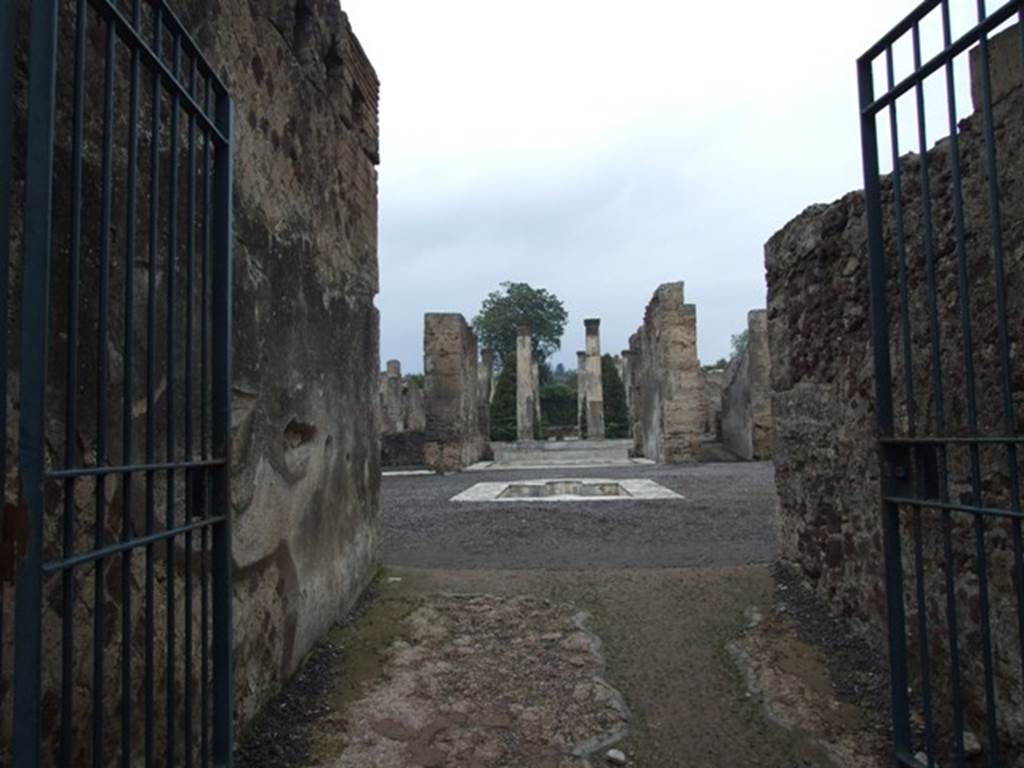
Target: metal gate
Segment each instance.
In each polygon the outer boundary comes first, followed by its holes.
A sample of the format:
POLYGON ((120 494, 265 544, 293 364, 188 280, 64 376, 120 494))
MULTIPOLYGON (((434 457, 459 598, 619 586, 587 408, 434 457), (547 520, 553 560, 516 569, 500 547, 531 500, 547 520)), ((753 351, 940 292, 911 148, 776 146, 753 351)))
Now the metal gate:
POLYGON ((0 315, 7 320, 0 341, 5 372, 2 396, 4 504, 0 543, 0 765, 231 765, 233 735, 230 485, 232 218, 232 107, 228 92, 177 18, 163 0, 2 0, 0 14, 0 315))
POLYGON ((1005 77, 1024 64, 1024 2, 1009 2, 990 12, 983 1, 927 0, 858 61, 879 445, 882 465, 883 537, 892 685, 893 737, 899 766, 964 765, 972 755, 990 766, 1014 765, 1024 746, 1024 573, 1021 532, 1022 412, 1021 345, 1024 335, 1021 292, 1024 248, 1024 169, 1019 148, 1024 144, 1024 101, 1020 87, 1007 89, 1005 77), (903 157, 901 144, 917 154, 903 157))

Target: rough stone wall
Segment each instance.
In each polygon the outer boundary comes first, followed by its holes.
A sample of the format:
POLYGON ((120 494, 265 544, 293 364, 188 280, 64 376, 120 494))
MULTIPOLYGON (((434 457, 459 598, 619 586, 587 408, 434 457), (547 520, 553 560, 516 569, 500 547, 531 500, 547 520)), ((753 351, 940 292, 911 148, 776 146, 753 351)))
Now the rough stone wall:
MULTIPOLYGON (((766 246, 775 436, 775 468, 780 501, 780 542, 782 555, 796 564, 837 615, 862 628, 884 653, 886 626, 872 350, 870 334, 865 206, 861 191, 830 204, 810 207, 773 237, 766 246)), ((938 398, 930 368, 933 338, 940 344, 947 434, 967 434, 964 339, 958 303, 960 278, 954 246, 950 143, 946 138, 928 153, 932 211, 938 237, 935 270, 937 326, 930 323, 920 155, 908 155, 901 162, 909 279, 907 291, 914 365, 911 370, 919 436, 938 432, 933 411, 938 398)), ((979 424, 982 434, 1024 434, 1024 367, 1014 362, 1011 383, 1017 424, 1006 424, 1003 417, 982 117, 978 113, 959 124, 968 251, 967 277, 974 341, 979 424)), ((1013 577, 1013 533, 1009 521, 988 520, 984 540, 987 549, 999 723, 1010 748, 1020 749, 1024 712, 1013 577)), ((1019 89, 995 106, 1010 340, 1017 362, 1024 323, 1024 100, 1019 89)), ((956 513, 948 530, 954 554, 961 666, 970 727, 979 735, 984 704, 978 573, 974 520, 956 513)), ((922 513, 922 547, 931 659, 948 659, 943 550, 946 530, 939 511, 922 513)), ((895 407, 899 433, 908 434, 908 400, 902 356, 896 267, 891 257, 889 307, 895 407)), ((915 595, 912 513, 904 513, 902 529, 910 653, 917 659, 919 607, 915 595)), ((983 495, 990 504, 1009 505, 1005 451, 981 450, 983 495)), ((948 451, 950 499, 967 502, 972 498, 968 452, 958 448, 948 451)), ((884 234, 888 254, 896 253, 893 179, 883 178, 884 234)), ((941 704, 949 701, 948 666, 933 667, 934 694, 941 704)))
POLYGON ((748 342, 743 354, 734 359, 726 371, 724 378, 726 382, 722 389, 720 403, 722 443, 741 459, 760 461, 770 459, 772 454, 772 418, 769 347, 767 313, 763 310, 753 310, 748 315, 748 342))
POLYGON ((661 463, 696 461, 700 458, 700 443, 704 412, 703 386, 696 346, 696 306, 684 303, 684 283, 678 282, 659 286, 646 310, 643 325, 630 339, 632 417, 635 453, 661 463))
MULTIPOLYGON (((244 724, 293 672, 316 641, 350 608, 374 574, 378 560, 379 510, 378 317, 372 301, 377 291, 377 79, 336 0, 248 2, 244 0, 178 0, 174 5, 183 22, 232 93, 235 105, 235 220, 233 475, 235 693, 239 723, 244 724)), ((79 455, 83 462, 95 461, 96 322, 95 285, 99 212, 99 111, 97 107, 86 129, 83 273, 81 364, 81 397, 79 455)), ((130 268, 137 286, 132 374, 140 403, 129 412, 138 463, 145 438, 145 288, 150 269, 140 253, 126 268, 120 238, 110 265, 114 294, 130 268)), ((63 444, 63 386, 67 317, 63 307, 52 314, 53 348, 48 442, 56 453, 63 444)), ((111 350, 109 452, 114 461, 122 455, 120 409, 125 385, 123 325, 115 319, 105 342, 111 350)), ((72 45, 62 36, 56 179, 71 178, 67 145, 72 45)), ((166 359, 183 360, 184 331, 169 349, 159 350, 155 408, 159 414, 156 441, 162 446, 171 383, 179 399, 184 388, 180 363, 173 382, 166 381, 166 359)), ((43 618, 48 647, 43 677, 49 701, 58 701, 60 621, 55 608, 43 618)), ((139 478, 126 499, 120 483, 107 483, 109 510, 133 509, 133 531, 144 531, 145 483, 139 478)), ((99 104, 104 38, 93 14, 87 44, 89 101, 99 104)), ((76 483, 75 499, 84 551, 94 526, 92 481, 76 483)), ((81 641, 75 645, 75 690, 91 690, 91 650, 81 641)), ((55 232, 59 242, 67 234, 70 184, 55 184, 55 232)), ((117 73, 118 142, 124 141, 128 81, 122 55, 117 73)), ((120 234, 125 216, 123 153, 115 157, 115 216, 120 234)), ((94 583, 78 592, 74 624, 90 627, 94 583)), ((108 756, 116 753, 118 697, 111 695, 107 709, 108 756)), ((107 691, 118 691, 118 644, 111 641, 105 669, 107 691)), ((163 581, 158 579, 154 598, 158 634, 166 623, 163 581)), ((72 765, 91 763, 88 737, 76 737, 72 765)), ((136 592, 132 605, 133 636, 143 637, 142 600, 136 592)), ((108 617, 120 617, 123 594, 107 586, 108 617)), ((91 717, 87 696, 76 697, 75 719, 87 727, 91 717)), ((55 258, 52 285, 67 285, 66 258, 55 258)), ((156 478, 157 518, 163 521, 166 479, 156 478)), ((140 242, 145 242, 147 193, 140 189, 140 242)), ((43 729, 48 746, 56 738, 57 718, 47 716, 43 729)), ((183 543, 179 538, 175 555, 179 566, 178 599, 182 600, 183 543)), ((113 542, 120 534, 120 520, 111 514, 105 539, 113 542)), ((165 293, 169 270, 161 262, 153 277, 165 293)), ((103 583, 114 585, 118 568, 111 557, 103 583)), ((142 556, 133 559, 135 584, 143 583, 142 556)), ((136 711, 142 711, 140 673, 133 694, 136 711)), ((46 605, 59 606, 59 590, 45 595, 46 605)), ((72 2, 62 3, 62 18, 73 19, 72 2)), ((22 129, 13 151, 23 157, 24 135, 22 129)), ((156 696, 162 701, 166 681, 158 675, 156 696)), ((0 708, 9 713, 9 690, 3 690, 0 708)), ((112 313, 123 313, 120 295, 114 295, 112 313)), ((182 707, 182 675, 176 676, 177 700, 182 707)), ((53 307, 67 306, 55 292, 53 307)), ((139 156, 147 154, 145 129, 139 156)), ((198 608, 192 634, 199 637, 198 608)))
POLYGON ((478 461, 484 453, 484 443, 478 423, 478 403, 479 383, 476 336, 461 314, 430 313, 425 316, 424 351, 426 430, 424 449, 424 462, 428 468, 438 472, 458 471, 478 461))
POLYGON ((387 370, 381 374, 380 396, 381 424, 381 463, 383 467, 402 467, 423 465, 423 450, 425 439, 425 417, 423 390, 412 376, 402 377, 400 361, 392 360, 387 363, 387 370))
POLYGON ((387 369, 380 377, 380 390, 379 395, 381 415, 381 431, 384 436, 409 431, 422 431, 425 427, 425 417, 423 391, 416 379, 410 376, 402 376, 400 362, 396 360, 388 361, 387 369))
POLYGON ((722 418, 722 397, 726 374, 726 369, 722 368, 701 368, 704 394, 704 406, 703 431, 705 435, 721 436, 722 418))
POLYGON ((390 359, 387 363, 386 371, 381 374, 380 383, 381 430, 384 435, 397 433, 404 430, 403 398, 402 393, 403 385, 400 361, 390 359))
POLYGON ((379 428, 375 414, 379 319, 372 300, 378 289, 377 246, 377 78, 345 16, 334 0, 253 4, 236 0, 209 3, 191 0, 177 4, 212 61, 221 67, 236 102, 236 232, 234 474, 236 593, 236 688, 241 718, 251 716, 323 635, 351 607, 377 568, 379 528, 379 428))

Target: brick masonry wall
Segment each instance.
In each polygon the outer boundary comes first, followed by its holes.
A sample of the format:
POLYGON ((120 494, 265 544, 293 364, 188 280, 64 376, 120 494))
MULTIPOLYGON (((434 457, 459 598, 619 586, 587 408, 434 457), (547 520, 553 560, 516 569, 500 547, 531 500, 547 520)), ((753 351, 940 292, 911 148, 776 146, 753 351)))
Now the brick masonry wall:
MULTIPOLYGON (((775 421, 775 468, 780 501, 781 556, 795 562, 836 614, 863 630, 884 653, 886 630, 872 349, 870 334, 865 210, 863 195, 856 191, 829 205, 812 206, 776 234, 766 245, 771 375, 775 421)), ((1003 217, 1015 424, 1004 423, 998 358, 993 266, 981 115, 976 114, 960 124, 968 257, 968 273, 980 431, 985 434, 1024 433, 1024 368, 1019 364, 1024 316, 1024 99, 1019 88, 996 106, 999 182, 1003 217)), ((908 400, 916 404, 918 434, 937 433, 933 409, 938 396, 929 366, 932 339, 941 338, 941 379, 948 434, 967 434, 964 339, 959 308, 960 289, 953 235, 950 143, 946 138, 929 152, 931 196, 937 241, 936 276, 938 326, 930 328, 922 213, 921 157, 909 154, 901 162, 908 260, 912 398, 908 398, 899 332, 896 266, 890 263, 891 353, 899 434, 908 434, 908 400)), ((999 726, 1011 748, 1021 749, 1024 719, 1016 600, 1013 579, 1013 528, 1007 520, 987 520, 984 538, 988 558, 999 726)), ((919 659, 918 610, 926 615, 940 714, 948 704, 948 631, 946 627, 942 514, 926 509, 921 520, 926 603, 919 607, 914 593, 913 516, 907 511, 903 531, 909 642, 912 658, 919 659)), ((967 515, 954 515, 949 531, 954 560, 962 672, 971 728, 980 736, 984 699, 975 527, 967 515)), ((992 505, 1009 505, 1006 453, 1002 448, 981 451, 983 500, 992 505)), ((964 450, 949 452, 949 491, 952 501, 970 501, 970 463, 964 450)), ((886 251, 895 254, 894 190, 891 176, 883 180, 886 251)))

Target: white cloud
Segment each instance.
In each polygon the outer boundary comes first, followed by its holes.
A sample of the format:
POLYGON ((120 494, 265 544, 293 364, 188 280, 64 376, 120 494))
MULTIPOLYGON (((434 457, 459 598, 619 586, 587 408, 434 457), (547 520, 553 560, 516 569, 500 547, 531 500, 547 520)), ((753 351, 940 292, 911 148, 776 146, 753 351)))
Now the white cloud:
POLYGON ((916 5, 916 0, 792 0, 719 3, 588 0, 522 0, 506 3, 466 0, 343 0, 345 8, 382 81, 381 272, 382 358, 399 358, 408 372, 422 366, 422 313, 459 310, 471 318, 485 295, 504 279, 524 280, 560 295, 570 312, 570 325, 558 361, 574 365, 584 317, 602 316, 605 350, 619 352, 642 319, 643 308, 660 281, 685 280, 688 300, 698 303, 698 342, 701 359, 713 360, 728 353, 730 335, 743 328, 748 309, 765 305, 762 243, 809 204, 833 199, 861 184, 855 59, 916 5))

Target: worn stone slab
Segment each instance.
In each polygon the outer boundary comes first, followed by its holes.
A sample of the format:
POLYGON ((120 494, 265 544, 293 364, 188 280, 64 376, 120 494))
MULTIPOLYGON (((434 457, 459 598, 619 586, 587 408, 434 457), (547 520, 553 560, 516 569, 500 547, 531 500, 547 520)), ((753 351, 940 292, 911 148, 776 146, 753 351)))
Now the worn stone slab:
POLYGON ((546 502, 635 501, 677 499, 683 499, 683 496, 649 479, 623 479, 615 480, 595 478, 552 478, 547 479, 501 482, 487 482, 477 483, 451 499, 454 502, 546 502), (562 494, 546 496, 502 497, 512 486, 532 487, 539 488, 550 483, 574 483, 593 486, 602 485, 617 485, 624 491, 624 495, 614 496, 562 494))

